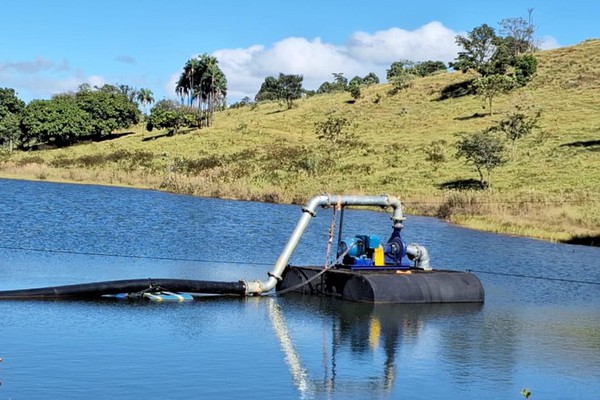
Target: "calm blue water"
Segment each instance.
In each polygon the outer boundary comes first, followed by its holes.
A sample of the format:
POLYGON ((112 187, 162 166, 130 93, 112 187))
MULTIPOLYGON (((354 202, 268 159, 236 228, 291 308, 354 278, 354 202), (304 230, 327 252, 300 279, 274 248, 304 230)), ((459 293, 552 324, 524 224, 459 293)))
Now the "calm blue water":
MULTIPOLYGON (((600 285, 502 276, 479 273, 486 290, 485 305, 371 306, 320 298, 288 296, 278 298, 210 299, 182 304, 56 301, 0 301, 0 399, 107 399, 111 398, 340 399, 519 399, 522 387, 533 391, 532 399, 598 399, 600 388, 600 285)), ((196 198, 150 191, 91 186, 0 180, 0 290, 130 278, 167 277, 217 280, 262 279, 283 248, 300 215, 300 207, 196 198)), ((438 220, 412 216, 406 221, 405 238, 428 247, 435 267, 488 271, 600 282, 600 249, 488 234, 452 226, 438 220)), ((295 264, 322 264, 325 260, 327 234, 332 210, 320 210, 292 259, 295 264)), ((346 234, 371 233, 387 236, 390 230, 389 214, 355 210, 345 215, 346 234)))

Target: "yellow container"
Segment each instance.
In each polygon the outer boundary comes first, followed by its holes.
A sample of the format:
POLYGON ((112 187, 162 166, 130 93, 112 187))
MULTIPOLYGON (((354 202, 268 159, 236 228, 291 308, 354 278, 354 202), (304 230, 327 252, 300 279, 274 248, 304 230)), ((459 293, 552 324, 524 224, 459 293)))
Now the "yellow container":
POLYGON ((373 261, 375 266, 383 266, 385 265, 384 260, 384 252, 383 247, 384 246, 380 245, 378 247, 374 249, 373 261))

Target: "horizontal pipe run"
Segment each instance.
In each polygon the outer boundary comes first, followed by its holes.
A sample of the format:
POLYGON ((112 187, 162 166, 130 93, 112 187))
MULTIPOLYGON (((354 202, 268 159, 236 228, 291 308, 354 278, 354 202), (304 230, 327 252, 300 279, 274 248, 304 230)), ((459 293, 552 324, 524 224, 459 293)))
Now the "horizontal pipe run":
POLYGON ((99 298, 104 295, 123 293, 132 293, 148 291, 159 291, 186 292, 204 294, 239 295, 245 295, 246 289, 243 282, 220 282, 178 279, 134 279, 132 280, 119 280, 38 288, 0 291, 0 300, 14 299, 19 300, 32 299, 90 299, 99 298))

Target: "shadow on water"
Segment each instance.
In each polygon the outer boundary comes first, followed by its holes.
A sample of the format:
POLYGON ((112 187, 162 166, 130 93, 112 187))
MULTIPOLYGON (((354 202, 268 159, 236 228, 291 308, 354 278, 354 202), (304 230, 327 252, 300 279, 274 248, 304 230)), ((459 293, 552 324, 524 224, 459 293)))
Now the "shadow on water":
POLYGON ((591 246, 600 247, 600 235, 582 235, 580 236, 575 236, 569 239, 561 241, 562 243, 571 244, 591 246))

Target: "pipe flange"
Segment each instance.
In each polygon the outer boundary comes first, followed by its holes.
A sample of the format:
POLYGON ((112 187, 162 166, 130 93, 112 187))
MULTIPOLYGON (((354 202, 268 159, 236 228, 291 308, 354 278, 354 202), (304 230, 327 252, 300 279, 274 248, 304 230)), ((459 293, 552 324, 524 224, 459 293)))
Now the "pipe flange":
POLYGON ((270 271, 266 274, 268 274, 268 276, 273 278, 279 282, 280 282, 284 279, 279 275, 277 275, 273 273, 270 271))

